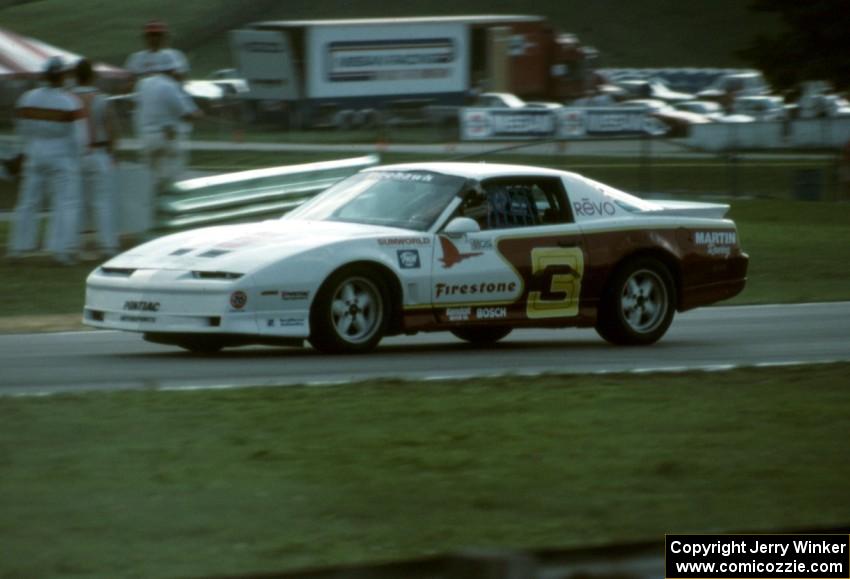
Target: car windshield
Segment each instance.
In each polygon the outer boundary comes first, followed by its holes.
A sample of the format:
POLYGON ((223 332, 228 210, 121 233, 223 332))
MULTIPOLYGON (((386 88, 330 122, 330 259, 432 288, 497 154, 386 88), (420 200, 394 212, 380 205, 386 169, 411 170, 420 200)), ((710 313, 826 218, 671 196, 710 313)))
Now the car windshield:
POLYGON ((287 219, 336 221, 404 228, 420 231, 428 230, 450 202, 460 191, 466 182, 463 177, 449 176, 427 171, 369 171, 354 175, 336 184, 320 195, 282 218, 287 219))

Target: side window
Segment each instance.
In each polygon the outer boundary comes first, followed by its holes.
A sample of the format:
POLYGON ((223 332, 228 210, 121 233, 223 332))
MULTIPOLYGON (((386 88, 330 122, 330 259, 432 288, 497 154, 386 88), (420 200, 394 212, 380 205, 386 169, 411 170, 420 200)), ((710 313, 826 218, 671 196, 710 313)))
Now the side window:
POLYGON ((471 218, 477 221, 482 230, 528 227, 571 222, 571 214, 563 202, 564 196, 560 178, 524 178, 504 178, 492 179, 484 182, 481 189, 469 193, 457 211, 457 215, 471 218))

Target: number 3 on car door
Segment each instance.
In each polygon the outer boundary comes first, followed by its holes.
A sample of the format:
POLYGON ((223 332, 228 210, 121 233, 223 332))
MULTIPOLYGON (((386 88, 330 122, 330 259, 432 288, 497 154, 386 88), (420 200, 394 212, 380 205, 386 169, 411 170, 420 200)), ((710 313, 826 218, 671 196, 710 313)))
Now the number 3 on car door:
POLYGON ((530 284, 526 312, 529 319, 576 316, 578 312, 581 283, 584 267, 584 257, 580 247, 563 248, 551 247, 532 248, 531 254, 532 278, 530 284))

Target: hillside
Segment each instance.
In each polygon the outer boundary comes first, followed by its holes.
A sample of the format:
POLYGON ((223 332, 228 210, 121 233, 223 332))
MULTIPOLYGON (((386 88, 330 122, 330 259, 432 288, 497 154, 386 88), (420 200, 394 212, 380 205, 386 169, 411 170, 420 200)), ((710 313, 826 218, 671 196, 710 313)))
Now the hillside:
POLYGON ((141 47, 141 25, 150 18, 164 18, 174 30, 174 45, 186 51, 192 61, 196 76, 230 65, 226 31, 255 20, 279 19, 499 13, 532 13, 546 15, 562 30, 575 33, 586 43, 597 47, 602 54, 601 66, 741 66, 746 64, 735 57, 735 51, 745 46, 759 32, 777 25, 768 16, 749 14, 745 0, 698 0, 687 2, 676 0, 596 0, 592 2, 578 2, 574 0, 541 0, 532 6, 519 0, 467 0, 459 11, 456 0, 430 0, 424 8, 422 4, 388 6, 379 0, 352 0, 345 2, 322 2, 263 0, 138 0, 131 4, 109 0, 8 0, 0 3, 0 21, 4 26, 107 62, 122 64, 128 53, 141 47))

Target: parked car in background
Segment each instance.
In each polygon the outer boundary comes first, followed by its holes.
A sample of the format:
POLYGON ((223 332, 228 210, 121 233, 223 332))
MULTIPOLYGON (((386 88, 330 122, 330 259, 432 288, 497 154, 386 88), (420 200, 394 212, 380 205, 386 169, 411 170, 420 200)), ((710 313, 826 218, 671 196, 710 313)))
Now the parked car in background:
POLYGON ((671 89, 664 83, 656 78, 649 80, 627 80, 621 81, 617 84, 626 91, 631 98, 645 98, 659 100, 670 103, 688 101, 693 99, 694 95, 682 92, 675 91, 671 89))
POLYGON ((679 110, 662 101, 651 99, 635 99, 624 101, 619 106, 638 107, 645 109, 648 115, 657 119, 666 125, 669 129, 668 136, 674 137, 685 136, 689 135, 690 127, 695 124, 706 124, 712 121, 705 116, 700 114, 679 110))
POLYGON ((757 71, 750 71, 723 75, 719 77, 710 85, 706 89, 699 91, 696 95, 698 99, 717 100, 722 100, 731 96, 753 96, 769 94, 770 88, 768 84, 761 73, 757 71))
POLYGON ((526 108, 527 103, 515 95, 510 93, 492 92, 479 94, 473 106, 487 108, 526 108))
POLYGON ((783 97, 762 95, 760 96, 744 96, 738 97, 733 101, 732 110, 732 114, 739 114, 751 116, 758 121, 765 121, 784 120, 789 117, 783 97))
POLYGON ((673 106, 678 110, 686 112, 699 114, 714 122, 751 122, 755 119, 751 116, 740 114, 726 114, 722 106, 718 103, 714 101, 702 101, 694 100, 674 104, 673 106))

